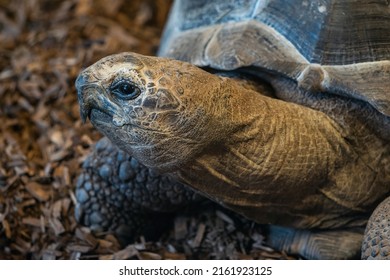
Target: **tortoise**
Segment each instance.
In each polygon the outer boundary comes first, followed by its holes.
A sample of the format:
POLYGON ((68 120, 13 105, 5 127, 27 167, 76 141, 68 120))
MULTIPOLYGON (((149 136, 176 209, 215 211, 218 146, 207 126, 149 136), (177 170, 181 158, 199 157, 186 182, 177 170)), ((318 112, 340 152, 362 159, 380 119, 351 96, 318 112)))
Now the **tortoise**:
POLYGON ((275 248, 310 259, 344 259, 360 257, 364 259, 390 259, 390 140, 390 41, 390 9, 387 1, 329 0, 303 1, 299 0, 201 1, 179 0, 174 3, 162 38, 158 56, 154 57, 128 52, 108 56, 82 71, 76 80, 82 120, 89 118, 93 125, 107 137, 97 143, 95 149, 85 162, 83 174, 78 178, 76 194, 78 201, 76 212, 78 219, 95 230, 110 228, 119 233, 133 235, 143 226, 161 221, 154 213, 175 211, 188 204, 200 201, 205 197, 266 227, 268 231, 267 242, 275 248))

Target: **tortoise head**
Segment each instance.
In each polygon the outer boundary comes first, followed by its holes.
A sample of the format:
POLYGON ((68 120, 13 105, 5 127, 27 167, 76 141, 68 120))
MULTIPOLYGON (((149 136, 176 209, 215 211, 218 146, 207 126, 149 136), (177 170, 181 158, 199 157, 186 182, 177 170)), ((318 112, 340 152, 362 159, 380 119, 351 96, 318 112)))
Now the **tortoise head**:
POLYGON ((185 163, 203 150, 208 145, 221 137, 223 128, 218 122, 218 118, 222 104, 216 104, 215 99, 218 94, 222 78, 208 73, 190 64, 164 58, 150 57, 132 53, 122 53, 103 58, 83 71, 76 80, 81 116, 84 122, 88 117, 94 126, 115 144, 138 159, 147 166, 164 171, 172 170, 185 163))

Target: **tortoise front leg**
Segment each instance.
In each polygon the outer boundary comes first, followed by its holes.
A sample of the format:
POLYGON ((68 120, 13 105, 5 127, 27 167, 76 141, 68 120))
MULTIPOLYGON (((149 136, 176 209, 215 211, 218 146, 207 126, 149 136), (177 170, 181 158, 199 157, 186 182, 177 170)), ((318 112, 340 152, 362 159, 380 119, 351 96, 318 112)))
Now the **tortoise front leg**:
POLYGON ((186 186, 174 180, 168 176, 160 175, 144 166, 126 153, 120 150, 106 138, 102 138, 96 145, 93 151, 83 163, 83 173, 79 176, 76 187, 76 197, 78 203, 76 207, 76 217, 79 222, 89 227, 95 232, 108 231, 115 232, 119 238, 129 240, 141 234, 148 236, 153 235, 161 230, 168 221, 166 217, 171 213, 191 203, 203 199, 186 186))
POLYGON ((371 216, 368 222, 366 229, 362 246, 362 252, 361 259, 375 259, 390 260, 390 197, 389 197, 381 203, 375 210, 371 216))

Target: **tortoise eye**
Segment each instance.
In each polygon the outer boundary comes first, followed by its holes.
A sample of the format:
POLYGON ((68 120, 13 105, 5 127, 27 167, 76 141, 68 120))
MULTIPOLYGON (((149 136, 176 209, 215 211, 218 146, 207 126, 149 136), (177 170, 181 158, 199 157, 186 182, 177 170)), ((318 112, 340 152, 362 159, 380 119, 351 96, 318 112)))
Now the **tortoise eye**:
POLYGON ((111 86, 111 92, 117 97, 121 99, 129 100, 134 99, 140 95, 141 91, 138 87, 127 81, 121 81, 111 86))

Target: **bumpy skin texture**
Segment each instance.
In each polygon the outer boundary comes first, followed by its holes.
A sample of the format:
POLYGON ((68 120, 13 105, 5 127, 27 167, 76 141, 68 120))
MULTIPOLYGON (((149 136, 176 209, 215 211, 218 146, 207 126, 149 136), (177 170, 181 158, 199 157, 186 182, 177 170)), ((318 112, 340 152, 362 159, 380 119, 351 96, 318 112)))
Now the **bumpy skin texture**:
POLYGON ((117 148, 106 138, 102 138, 95 146, 93 151, 83 163, 83 172, 78 179, 76 189, 76 196, 78 203, 76 209, 76 216, 79 221, 97 232, 106 230, 113 231, 124 240, 136 237, 140 234, 152 234, 159 231, 166 221, 167 214, 182 208, 189 203, 199 202, 202 198, 186 186, 167 176, 159 175, 141 164, 135 159, 117 148))
POLYGON ((390 260, 390 196, 378 206, 372 215, 370 219, 366 228, 365 237, 363 242, 362 251, 362 259, 383 259, 390 260))

